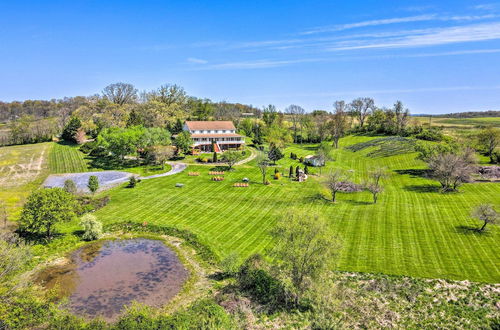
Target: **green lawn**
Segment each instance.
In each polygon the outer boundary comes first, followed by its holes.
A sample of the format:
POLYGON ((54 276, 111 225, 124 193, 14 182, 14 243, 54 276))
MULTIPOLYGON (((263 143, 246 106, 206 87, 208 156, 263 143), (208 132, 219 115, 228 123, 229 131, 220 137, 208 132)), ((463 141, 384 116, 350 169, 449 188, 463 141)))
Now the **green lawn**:
MULTIPOLYGON (((351 170, 355 181, 360 182, 369 167, 379 165, 387 166, 392 173, 386 184, 386 190, 376 205, 372 204, 369 193, 340 194, 336 205, 327 201, 328 195, 314 175, 305 183, 291 182, 286 177, 267 186, 261 184, 260 174, 253 161, 228 174, 223 182, 212 182, 208 174, 210 167, 194 165, 181 174, 141 182, 135 189, 116 188, 110 192, 111 202, 96 215, 105 222, 130 221, 182 227, 195 232, 222 257, 235 250, 243 258, 253 253, 265 251, 272 243, 268 233, 278 217, 290 212, 319 212, 329 220, 333 229, 344 243, 338 266, 340 270, 393 274, 402 274, 423 277, 444 278, 491 282, 500 282, 499 228, 489 226, 487 232, 480 235, 466 228, 479 226, 469 215, 472 208, 479 203, 490 202, 500 209, 500 185, 496 183, 477 183, 464 185, 458 194, 442 194, 437 191, 438 183, 418 176, 418 171, 426 166, 415 158, 415 153, 378 158, 365 157, 373 148, 353 152, 343 149, 335 151, 335 160, 327 166, 351 170), (232 183, 241 181, 243 177, 251 178, 250 188, 233 188, 232 183), (190 177, 186 174, 191 170, 200 171, 200 177, 190 177), (174 187, 177 182, 186 184, 182 189, 174 187)), ((287 157, 291 151, 301 156, 314 153, 314 145, 294 145, 286 150, 287 157)), ((278 161, 278 166, 287 175, 289 166, 300 164, 288 158, 278 161)), ((368 137, 347 137, 340 142, 342 146, 373 139, 368 137)))
POLYGON ((163 169, 159 166, 151 166, 137 165, 136 160, 129 160, 124 163, 105 160, 107 161, 101 161, 102 159, 95 161, 81 152, 80 153, 78 145, 62 143, 54 143, 49 156, 50 172, 55 174, 64 173, 72 173, 92 171, 111 170, 117 170, 129 172, 143 176, 158 174, 169 171, 171 167, 167 163, 163 169))

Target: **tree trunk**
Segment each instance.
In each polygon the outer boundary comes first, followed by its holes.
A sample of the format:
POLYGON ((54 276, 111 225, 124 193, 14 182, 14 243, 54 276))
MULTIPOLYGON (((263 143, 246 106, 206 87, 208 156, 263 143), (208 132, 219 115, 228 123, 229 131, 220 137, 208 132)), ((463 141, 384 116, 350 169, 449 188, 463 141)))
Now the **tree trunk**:
POLYGON ((375 204, 377 203, 377 198, 378 198, 377 194, 373 194, 374 205, 375 204))
POLYGON ((332 202, 335 203, 336 195, 336 191, 332 191, 332 202))

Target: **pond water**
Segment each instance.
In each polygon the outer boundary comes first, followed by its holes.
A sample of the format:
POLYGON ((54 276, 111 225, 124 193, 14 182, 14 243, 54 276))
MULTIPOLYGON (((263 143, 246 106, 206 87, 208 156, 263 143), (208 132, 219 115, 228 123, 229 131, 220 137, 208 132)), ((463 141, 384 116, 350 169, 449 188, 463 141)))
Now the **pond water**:
POLYGON ((63 265, 52 266, 39 273, 35 281, 50 289, 56 287, 61 295, 69 297, 68 308, 75 314, 89 318, 99 316, 107 320, 115 320, 121 313, 124 307, 134 301, 157 307, 162 306, 179 292, 188 276, 188 272, 179 260, 175 253, 162 242, 157 240, 139 239, 111 240, 90 244, 74 252, 71 256, 71 262, 63 265))

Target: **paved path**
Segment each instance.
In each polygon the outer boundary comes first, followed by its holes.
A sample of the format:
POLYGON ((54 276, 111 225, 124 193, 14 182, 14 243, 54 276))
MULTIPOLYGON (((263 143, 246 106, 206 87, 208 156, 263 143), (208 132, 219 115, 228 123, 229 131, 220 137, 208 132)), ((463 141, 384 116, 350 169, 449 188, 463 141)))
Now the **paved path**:
MULTIPOLYGON (((90 175, 98 176, 100 187, 99 191, 108 189, 128 181, 130 177, 135 174, 122 171, 100 171, 98 172, 69 173, 63 174, 55 174, 49 175, 42 185, 45 187, 64 187, 64 182, 69 179, 75 182, 78 191, 89 192, 87 185, 90 175)), ((142 180, 156 178, 173 175, 181 172, 188 166, 183 163, 169 163, 172 167, 171 171, 151 176, 139 177, 142 180)))
POLYGON ((187 168, 187 164, 183 163, 179 163, 170 162, 166 163, 172 166, 172 169, 169 171, 164 173, 143 177, 138 177, 142 180, 145 180, 155 178, 173 175, 181 172, 187 168))
POLYGON ((256 158, 257 154, 256 150, 253 148, 249 148, 250 152, 251 150, 251 155, 248 157, 236 163, 235 165, 241 165, 246 163, 249 162, 255 158, 256 158))

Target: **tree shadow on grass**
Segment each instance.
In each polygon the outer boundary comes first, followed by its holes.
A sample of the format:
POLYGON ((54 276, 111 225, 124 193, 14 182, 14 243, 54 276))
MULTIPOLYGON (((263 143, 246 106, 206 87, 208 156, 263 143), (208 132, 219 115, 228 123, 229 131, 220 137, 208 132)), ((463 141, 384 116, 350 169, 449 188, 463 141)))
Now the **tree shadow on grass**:
POLYGON ((300 148, 302 149, 312 151, 317 151, 319 147, 318 146, 312 147, 314 146, 304 146, 300 148))
POLYGON ((460 225, 455 227, 456 232, 463 234, 470 235, 477 235, 486 236, 490 234, 486 231, 481 231, 480 228, 476 227, 468 226, 464 225, 460 225))
POLYGON ((346 200, 342 201, 352 205, 371 205, 375 203, 366 201, 351 200, 346 200))
POLYGON ((142 165, 139 160, 131 159, 125 159, 123 160, 111 157, 89 157, 90 161, 90 166, 93 168, 105 170, 117 170, 136 167, 142 165))
POLYGON ((18 229, 18 230, 14 231, 19 235, 19 237, 25 240, 25 242, 28 242, 36 244, 41 244, 43 245, 48 243, 56 238, 58 238, 64 236, 64 234, 60 233, 52 233, 52 237, 50 239, 44 234, 46 233, 33 233, 18 229))
POLYGON ((211 168, 210 167, 210 171, 229 171, 229 166, 220 165, 216 165, 218 166, 215 166, 211 168))
POLYGON ((439 186, 431 184, 425 184, 423 185, 410 185, 404 186, 404 188, 406 191, 422 193, 437 193, 441 192, 441 190, 439 186))
POLYGON ((316 194, 309 196, 308 196, 303 199, 309 202, 325 202, 332 203, 332 201, 320 193, 316 193, 316 194))
POLYGON ((394 170, 397 174, 404 175, 409 175, 414 178, 427 178, 429 177, 431 172, 430 171, 429 169, 406 169, 404 170, 394 170))

